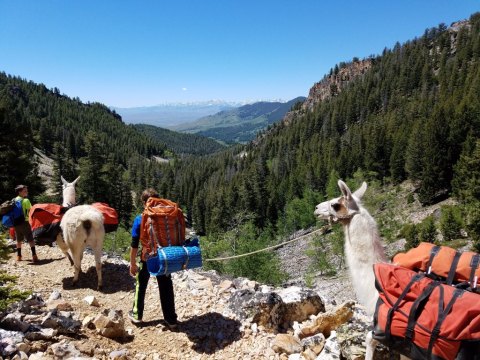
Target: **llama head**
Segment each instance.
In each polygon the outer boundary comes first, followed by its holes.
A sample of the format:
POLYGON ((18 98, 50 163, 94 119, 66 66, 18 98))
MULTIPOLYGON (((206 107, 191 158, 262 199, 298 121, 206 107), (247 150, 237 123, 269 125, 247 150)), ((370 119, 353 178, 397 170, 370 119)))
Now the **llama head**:
POLYGON ((366 182, 364 182, 359 189, 352 193, 348 186, 341 180, 339 180, 338 185, 341 191, 342 196, 321 203, 317 205, 314 214, 321 219, 345 222, 352 218, 360 209, 360 201, 364 194, 367 188, 366 182))
POLYGON ((69 183, 61 176, 63 195, 63 201, 62 206, 68 207, 76 204, 76 195, 75 186, 80 177, 77 177, 73 182, 69 183))

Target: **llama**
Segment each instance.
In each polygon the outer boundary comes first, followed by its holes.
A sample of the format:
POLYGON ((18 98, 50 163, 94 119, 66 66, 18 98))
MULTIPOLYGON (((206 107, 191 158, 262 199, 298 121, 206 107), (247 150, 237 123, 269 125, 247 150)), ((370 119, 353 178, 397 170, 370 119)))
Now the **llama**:
MULTIPOLYGON (((373 316, 379 295, 375 287, 375 278, 372 265, 379 262, 387 262, 376 222, 360 202, 367 188, 366 181, 353 193, 341 179, 337 182, 343 196, 317 204, 314 213, 317 217, 342 224, 345 235, 345 256, 354 289, 359 302, 365 306, 368 315, 373 316)), ((366 339, 366 360, 373 359, 374 350, 379 341, 373 339, 373 333, 369 332, 366 339)), ((401 359, 407 359, 403 355, 401 359)))
MULTIPOLYGON (((73 285, 77 285, 79 274, 81 271, 81 262, 84 250, 88 244, 94 252, 98 282, 98 290, 102 290, 102 265, 101 260, 104 237, 105 233, 103 224, 104 220, 101 212, 89 205, 77 205, 65 212, 60 224, 62 231, 57 237, 55 241, 74 267, 74 272, 73 285)), ((76 204, 76 198, 75 185, 79 178, 75 179, 72 183, 69 183, 61 176, 63 192, 63 206, 68 207, 76 204)))

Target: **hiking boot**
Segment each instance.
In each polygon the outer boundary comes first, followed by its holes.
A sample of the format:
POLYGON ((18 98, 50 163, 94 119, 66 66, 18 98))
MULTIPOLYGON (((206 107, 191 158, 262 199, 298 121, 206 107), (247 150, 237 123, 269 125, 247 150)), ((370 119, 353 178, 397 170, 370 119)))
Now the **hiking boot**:
POLYGON ((140 324, 142 323, 142 319, 139 319, 135 318, 135 316, 132 310, 131 309, 128 313, 128 317, 130 321, 134 324, 140 324))
POLYGON ((166 327, 170 329, 172 331, 176 331, 174 330, 178 329, 178 323, 176 322, 172 323, 165 320, 166 327))
POLYGON ((32 258, 32 262, 35 263, 39 262, 38 256, 37 255, 33 255, 32 258))
POLYGON ((18 256, 17 254, 16 261, 18 262, 22 261, 22 256, 18 256))

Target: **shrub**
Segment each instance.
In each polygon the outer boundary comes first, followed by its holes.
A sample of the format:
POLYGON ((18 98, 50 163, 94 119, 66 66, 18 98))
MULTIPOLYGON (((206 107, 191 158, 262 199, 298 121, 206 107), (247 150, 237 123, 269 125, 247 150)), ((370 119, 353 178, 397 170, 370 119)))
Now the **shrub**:
POLYGON ((459 238, 461 234, 462 223, 458 209, 450 206, 446 206, 442 208, 440 220, 440 230, 443 236, 444 240, 448 241, 459 238))
POLYGON ((428 216, 420 223, 419 227, 419 231, 418 238, 419 236, 419 241, 424 242, 428 242, 432 243, 435 242, 436 238, 436 228, 433 216, 428 216))
MULTIPOLYGON (((7 272, 3 270, 0 270, 0 312, 6 310, 9 304, 22 300, 28 297, 32 292, 26 292, 19 290, 14 287, 17 277, 7 274, 7 272)), ((4 263, 6 259, 8 259, 9 250, 6 242, 3 236, 0 239, 0 262, 4 263)))
POLYGON ((400 232, 400 236, 406 239, 405 251, 410 249, 418 246, 419 244, 418 230, 416 225, 414 224, 405 224, 402 228, 400 232))

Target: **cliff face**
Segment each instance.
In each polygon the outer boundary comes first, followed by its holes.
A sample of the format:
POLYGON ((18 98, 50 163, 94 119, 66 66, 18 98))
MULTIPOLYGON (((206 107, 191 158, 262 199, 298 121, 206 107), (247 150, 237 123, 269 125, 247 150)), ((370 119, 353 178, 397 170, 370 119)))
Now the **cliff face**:
POLYGON ((311 111, 316 104, 339 94, 350 82, 364 74, 370 69, 372 63, 371 59, 365 59, 352 62, 338 69, 338 68, 331 74, 326 76, 320 81, 314 84, 310 90, 309 95, 302 107, 303 110, 311 111))

